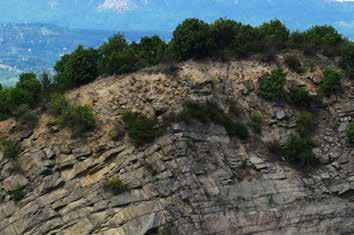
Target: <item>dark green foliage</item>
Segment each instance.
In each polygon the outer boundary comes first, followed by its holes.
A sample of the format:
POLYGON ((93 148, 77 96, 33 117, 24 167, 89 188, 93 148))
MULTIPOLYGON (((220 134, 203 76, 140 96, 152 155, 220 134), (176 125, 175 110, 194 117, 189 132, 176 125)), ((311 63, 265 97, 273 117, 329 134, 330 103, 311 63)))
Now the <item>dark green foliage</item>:
POLYGON ((211 33, 217 49, 220 50, 231 48, 232 44, 234 41, 235 36, 240 32, 240 28, 242 27, 242 24, 226 18, 220 18, 210 25, 211 33))
POLYGON ((259 95, 267 100, 271 101, 275 101, 283 99, 285 95, 284 86, 286 82, 286 73, 285 73, 280 69, 275 69, 277 70, 273 70, 270 74, 268 73, 261 77, 259 95))
POLYGON ((53 90, 54 89, 53 84, 54 86, 52 79, 48 73, 44 72, 40 75, 40 82, 42 85, 43 92, 45 95, 49 95, 53 90))
POLYGON ((298 135, 290 135, 287 142, 283 147, 282 149, 282 153, 287 161, 297 167, 300 168, 307 170, 314 167, 318 164, 318 159, 316 159, 312 149, 313 149, 314 145, 312 141, 309 139, 297 136, 298 135))
POLYGON ((191 58, 201 58, 210 55, 210 53, 213 49, 215 44, 211 36, 211 32, 208 24, 200 20, 193 18, 184 20, 180 25, 178 25, 173 33, 173 37, 169 45, 174 55, 177 60, 183 60, 191 58))
POLYGON ((260 134, 261 134, 262 130, 263 121, 263 117, 261 113, 259 112, 255 112, 255 113, 251 115, 251 118, 248 124, 254 131, 255 133, 260 134))
POLYGON ((144 67, 155 65, 156 65, 162 61, 165 54, 165 51, 167 47, 166 43, 163 41, 157 36, 153 36, 151 37, 143 37, 137 45, 137 51, 138 57, 140 61, 140 64, 144 67))
POLYGON ((285 57, 284 60, 285 63, 289 69, 297 73, 301 73, 304 72, 304 68, 303 70, 302 65, 300 61, 297 57, 292 55, 289 55, 285 57))
MULTIPOLYGON (((29 93, 31 97, 31 100, 33 100, 33 102, 38 102, 40 98, 42 91, 42 85, 38 79, 37 81, 36 74, 32 73, 22 73, 19 80, 16 84, 16 88, 19 89, 21 89, 29 93)), ((27 104, 34 105, 29 102, 27 104)))
MULTIPOLYGON (((129 45, 122 34, 117 34, 112 37, 106 42, 98 49, 100 55, 99 68, 99 73, 104 75, 108 75, 121 74, 132 72, 139 68, 139 62, 137 53, 137 49, 138 45, 136 44, 129 45)), ((155 48, 150 48, 151 51, 142 51, 142 54, 145 56, 152 51, 158 50, 155 48)), ((148 50, 143 46, 147 43, 152 43, 156 46, 155 42, 146 42, 141 48, 141 50, 148 50)), ((149 58, 149 59, 153 60, 153 58, 149 58)))
POLYGON ((191 101, 187 101, 184 105, 183 109, 177 116, 177 120, 186 122, 187 124, 193 120, 197 120, 204 123, 211 122, 217 124, 222 125, 230 136, 236 136, 243 140, 249 136, 248 130, 246 125, 240 122, 235 122, 220 109, 217 105, 213 103, 209 103, 203 104, 191 101))
POLYGON ((330 69, 326 69, 323 73, 323 78, 319 86, 319 92, 321 95, 328 96, 332 94, 334 94, 340 90, 341 86, 341 81, 342 77, 340 73, 340 72, 330 69))
POLYGON ((57 116, 56 122, 61 125, 66 126, 70 128, 77 134, 93 130, 95 127, 95 119, 92 110, 89 106, 83 105, 85 106, 77 105, 72 105, 66 100, 64 96, 60 95, 54 95, 51 99, 50 106, 50 110, 52 114, 57 116))
POLYGON ((0 145, 3 152, 3 156, 6 158, 11 159, 15 159, 18 155, 20 153, 20 149, 17 143, 14 143, 14 142, 7 139, 3 139, 5 140, 0 140, 0 145))
POLYGON ((345 46, 342 51, 342 66, 345 72, 345 74, 348 78, 353 79, 354 79, 354 42, 347 42, 345 46))
POLYGON ((125 128, 131 141, 137 146, 143 145, 143 144, 152 142, 160 133, 160 131, 155 127, 157 123, 155 119, 149 118, 141 114, 135 112, 127 111, 123 114, 122 119, 124 123, 125 127, 125 128))
POLYGON ((113 193, 114 194, 119 194, 124 192, 128 190, 128 189, 127 185, 122 182, 119 177, 111 177, 105 182, 104 186, 105 190, 107 190, 113 193))
POLYGON ((300 112, 296 117, 296 130, 298 134, 302 137, 310 136, 311 135, 314 128, 314 122, 312 113, 308 112, 300 112))
POLYGON ((328 56, 334 56, 339 54, 340 50, 340 46, 343 41, 342 36, 331 26, 326 25, 322 26, 314 26, 302 33, 302 45, 297 45, 304 50, 310 49, 314 51, 318 51, 328 56))
POLYGON ((349 123, 349 124, 346 130, 346 135, 349 141, 349 142, 354 143, 354 122, 353 122, 349 123))
POLYGON ((288 40, 289 36, 289 31, 283 23, 278 20, 271 20, 270 22, 264 23, 258 27, 258 31, 259 33, 265 48, 269 48, 270 47, 279 49, 284 48, 288 40))
POLYGON ((24 187, 18 187, 12 191, 9 192, 9 194, 14 201, 17 202, 21 201, 25 196, 25 194, 24 187))
POLYGON ((97 78, 98 74, 98 68, 97 70, 99 56, 96 50, 91 48, 87 49, 80 45, 75 51, 70 54, 65 55, 55 64, 54 68, 57 74, 54 78, 55 84, 57 89, 62 90, 70 89, 91 82, 97 78))
POLYGON ((21 127, 33 129, 37 124, 38 120, 37 114, 33 111, 30 109, 28 105, 23 104, 19 106, 18 106, 14 113, 16 120, 21 127))
POLYGON ((236 34, 232 43, 232 51, 234 52, 234 56, 237 57, 243 57, 248 56, 254 53, 259 52, 264 49, 263 48, 263 43, 261 43, 261 39, 259 34, 256 28, 255 28, 250 25, 241 25, 237 34, 236 34))
POLYGON ((311 98, 308 91, 305 87, 293 87, 289 89, 289 93, 287 95, 287 100, 290 104, 304 107, 310 105, 312 99, 311 98))

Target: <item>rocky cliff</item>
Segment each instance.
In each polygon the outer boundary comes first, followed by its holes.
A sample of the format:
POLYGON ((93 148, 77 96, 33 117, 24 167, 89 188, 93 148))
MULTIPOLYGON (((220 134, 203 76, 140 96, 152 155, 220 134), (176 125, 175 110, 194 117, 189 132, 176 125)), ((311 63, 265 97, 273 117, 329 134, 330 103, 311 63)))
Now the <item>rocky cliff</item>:
POLYGON ((302 234, 354 234, 354 149, 346 141, 344 131, 348 122, 354 118, 354 81, 342 80, 343 93, 325 99, 323 108, 316 110, 315 153, 320 162, 319 167, 307 172, 292 167, 280 156, 274 157, 266 145, 275 140, 283 144, 294 129, 295 115, 299 110, 284 103, 271 103, 257 96, 258 77, 280 65, 288 72, 287 84, 295 83, 305 86, 315 95, 323 66, 335 66, 324 58, 302 59, 304 64, 311 64, 311 68, 300 75, 290 71, 282 64, 283 56, 279 55, 276 63, 263 63, 253 59, 226 63, 214 61, 195 62, 191 61, 179 64, 177 73, 169 75, 154 68, 123 76, 103 78, 71 92, 67 96, 74 102, 91 105, 98 125, 95 131, 76 138, 67 129, 51 125, 52 117, 42 110, 39 125, 32 131, 16 131, 16 121, 8 120, 0 123, 0 136, 13 138, 20 142, 21 152, 16 161, 4 158, 0 152, 0 234, 8 235, 15 234, 103 234, 149 235, 156 234, 302 234), (211 101, 227 112, 227 103, 231 100, 238 105, 240 120, 247 121, 254 112, 261 112, 264 118, 263 134, 252 133, 248 140, 229 137, 224 127, 211 123, 201 123, 196 120, 191 123, 173 122, 165 129, 164 134, 152 143, 137 147, 129 143, 128 138, 113 142, 110 134, 114 124, 124 110, 128 109, 157 117, 161 124, 171 112, 178 112, 187 98, 201 102, 211 101), (111 176, 118 176, 128 187, 123 193, 114 194, 104 189, 103 185, 111 176), (24 188, 25 197, 16 203, 8 193, 20 186, 24 188))

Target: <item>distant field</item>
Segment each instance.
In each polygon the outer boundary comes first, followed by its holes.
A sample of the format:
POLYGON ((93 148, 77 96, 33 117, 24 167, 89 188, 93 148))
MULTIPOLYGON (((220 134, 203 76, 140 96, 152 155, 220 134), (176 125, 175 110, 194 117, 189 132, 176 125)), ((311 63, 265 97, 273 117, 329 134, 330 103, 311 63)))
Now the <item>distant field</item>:
MULTIPOLYGON (((54 64, 60 57, 60 56, 73 50, 80 44, 89 47, 96 47, 106 40, 111 36, 118 32, 98 30, 92 30, 72 29, 45 24, 0 24, 0 84, 11 85, 16 81, 19 71, 32 71, 37 72, 44 71, 51 71, 54 64)), ((142 36, 158 34, 163 40, 169 40, 171 36, 169 32, 133 31, 122 32, 126 37, 128 41, 138 41, 142 36)))

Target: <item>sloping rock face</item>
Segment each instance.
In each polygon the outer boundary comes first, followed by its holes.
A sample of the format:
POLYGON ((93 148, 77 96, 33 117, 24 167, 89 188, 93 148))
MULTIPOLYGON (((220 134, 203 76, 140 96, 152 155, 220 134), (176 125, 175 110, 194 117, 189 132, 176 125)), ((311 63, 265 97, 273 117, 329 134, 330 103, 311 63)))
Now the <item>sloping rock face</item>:
MULTIPOLYGON (((8 235, 17 234, 100 234, 105 235, 122 234, 126 235, 179 234, 201 235, 206 234, 354 234, 354 149, 345 141, 344 130, 348 122, 354 118, 354 82, 343 81, 343 94, 325 100, 325 108, 316 111, 318 121, 314 139, 318 142, 315 152, 321 163, 318 168, 306 173, 293 168, 280 158, 275 159, 267 149, 267 142, 274 140, 284 141, 294 128, 296 109, 285 104, 277 104, 266 102, 257 96, 257 79, 265 72, 275 68, 276 64, 263 64, 253 60, 222 63, 209 61, 201 63, 189 62, 179 65, 178 75, 172 76, 152 71, 145 71, 121 77, 105 78, 67 94, 74 101, 93 106, 97 122, 97 131, 80 137, 73 137, 69 130, 47 126, 52 118, 43 112, 39 126, 31 134, 24 136, 12 131, 16 125, 13 120, 0 123, 2 136, 12 136, 20 141, 22 151, 16 162, 0 157, 0 179, 2 190, 0 194, 0 234, 8 235), (240 112, 239 119, 245 121, 257 110, 263 113, 265 123, 261 135, 253 134, 245 141, 229 137, 223 127, 214 124, 190 123, 171 123, 162 136, 146 146, 134 147, 127 139, 120 141, 112 141, 110 135, 112 126, 123 110, 130 109, 150 115, 156 115, 161 124, 169 112, 178 111, 187 98, 201 102, 212 101, 225 109, 230 98, 238 103, 240 112), (115 195, 103 189, 103 184, 110 176, 117 176, 129 186, 127 191, 115 195), (20 202, 14 202, 7 192, 18 186, 24 187, 25 196, 20 202), (339 124, 334 127, 335 119, 339 124)), ((319 77, 322 64, 318 64, 313 71, 300 75, 288 72, 288 83, 295 82, 308 87, 313 92, 317 92, 311 78, 319 77)))

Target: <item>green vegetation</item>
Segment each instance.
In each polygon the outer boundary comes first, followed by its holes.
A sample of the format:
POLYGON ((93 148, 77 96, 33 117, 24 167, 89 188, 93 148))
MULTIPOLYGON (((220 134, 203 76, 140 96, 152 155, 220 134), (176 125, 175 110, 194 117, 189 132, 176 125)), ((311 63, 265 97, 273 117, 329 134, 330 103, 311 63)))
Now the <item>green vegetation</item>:
POLYGON ((14 201, 17 202, 21 201, 25 196, 25 194, 24 187, 17 187, 17 188, 9 192, 9 194, 14 201))
POLYGON ((124 192, 128 190, 128 189, 127 185, 122 182, 119 177, 110 177, 104 184, 104 188, 109 191, 113 193, 114 194, 119 194, 124 192))
POLYGON ((60 95, 55 95, 51 97, 50 108, 50 112, 56 116, 56 120, 57 124, 71 128, 74 132, 76 134, 93 130, 95 127, 95 119, 92 110, 89 106, 73 105, 66 100, 64 96, 60 95))
POLYGON ((261 112, 254 112, 256 113, 252 114, 251 118, 248 124, 254 131, 255 133, 260 134, 261 134, 262 130, 263 121, 263 117, 261 112))
POLYGON ((212 39, 211 31, 208 24, 202 21, 197 19, 192 18, 184 21, 179 25, 178 25, 173 33, 173 37, 170 44, 170 47, 174 56, 178 60, 184 60, 190 58, 201 58, 210 55, 214 43, 212 39))
POLYGON ((346 130, 346 135, 349 141, 349 142, 354 143, 354 122, 353 122, 349 123, 349 124, 346 130))
POLYGON ((135 112, 127 111, 123 114, 122 119, 124 123, 125 127, 125 128, 131 141, 137 146, 143 145, 143 144, 152 142, 160 133, 160 130, 157 129, 156 126, 157 123, 155 119, 149 118, 141 114, 135 112))
POLYGON ((304 87, 293 87, 291 88, 290 88, 288 93, 287 95, 287 99, 288 103, 296 106, 300 106, 303 107, 311 105, 312 99, 309 94, 308 90, 304 87))
POLYGON ((326 69, 323 73, 323 78, 319 86, 319 93, 324 96, 328 96, 332 94, 334 94, 340 90, 341 86, 341 81, 342 77, 340 73, 337 71, 330 69, 326 69))
POLYGON ((307 137, 311 135, 313 130, 314 130, 314 124, 313 117, 312 113, 308 112, 300 112, 296 117, 296 132, 302 137, 307 137))
POLYGON ((28 105, 22 104, 15 110, 14 115, 20 127, 32 129, 35 128, 38 122, 38 118, 36 113, 29 108, 28 105))
POLYGON ((314 146, 313 142, 310 139, 306 138, 300 137, 297 135, 290 135, 286 144, 282 148, 282 153, 287 161, 297 167, 305 169, 305 170, 310 169, 314 167, 318 164, 318 160, 316 159, 314 154, 312 150, 314 146))
POLYGON ((96 50, 91 48, 87 49, 80 45, 77 49, 70 54, 65 55, 55 64, 54 68, 57 74, 54 78, 56 88, 60 90, 64 90, 76 87, 91 82, 97 78, 98 74, 98 54, 96 50))
POLYGON ((6 158, 11 159, 16 159, 20 152, 20 148, 19 148, 18 144, 14 143, 14 142, 7 139, 3 139, 5 140, 0 140, 0 146, 3 152, 3 156, 6 158))
POLYGON ((182 121, 189 123, 193 120, 197 120, 203 123, 214 122, 212 123, 218 124, 224 127, 230 136, 235 136, 242 140, 248 139, 249 133, 246 125, 240 122, 234 121, 220 109, 217 105, 213 103, 209 103, 203 104, 192 101, 187 101, 184 105, 183 109, 177 116, 177 120, 182 121))
POLYGON ((267 100, 271 101, 275 101, 283 99, 285 96, 285 92, 284 88, 286 81, 286 73, 285 73, 280 69, 276 69, 278 70, 273 70, 270 74, 268 73, 262 76, 260 82, 260 86, 259 95, 267 100))
POLYGON ((285 65, 291 70, 297 73, 301 73, 305 71, 304 70, 300 61, 297 57, 292 55, 289 55, 285 57, 284 60, 285 65))
POLYGON ((345 73, 346 76, 351 79, 354 79, 354 42, 348 42, 344 47, 342 51, 342 63, 341 67, 344 69, 345 73))

